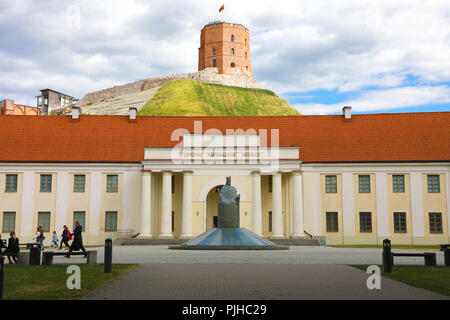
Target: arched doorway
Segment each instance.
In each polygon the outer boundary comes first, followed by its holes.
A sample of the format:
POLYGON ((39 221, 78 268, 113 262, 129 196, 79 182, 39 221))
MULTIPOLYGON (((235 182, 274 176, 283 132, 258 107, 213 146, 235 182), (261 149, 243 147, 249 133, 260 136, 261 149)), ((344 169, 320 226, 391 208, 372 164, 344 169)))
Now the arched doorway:
POLYGON ((217 227, 218 205, 218 193, 222 185, 220 185, 213 188, 209 191, 207 196, 206 199, 206 231, 212 230, 215 227, 217 227))

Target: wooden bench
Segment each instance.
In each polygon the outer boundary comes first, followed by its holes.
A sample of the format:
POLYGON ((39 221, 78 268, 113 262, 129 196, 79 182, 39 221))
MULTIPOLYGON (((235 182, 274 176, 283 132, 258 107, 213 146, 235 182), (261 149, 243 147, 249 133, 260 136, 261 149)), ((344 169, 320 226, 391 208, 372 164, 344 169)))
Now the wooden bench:
MULTIPOLYGON (((45 251, 43 252, 42 261, 42 265, 53 265, 53 257, 56 256, 66 256, 69 254, 68 251, 63 252, 49 251, 45 251)), ((87 263, 88 265, 92 265, 97 264, 97 251, 94 251, 90 250, 92 251, 87 251, 86 254, 84 252, 74 252, 70 253, 70 256, 84 256, 86 255, 87 259, 87 263)))
POLYGON ((436 258, 436 253, 426 252, 422 253, 392 253, 392 265, 394 265, 394 260, 393 258, 397 256, 398 257, 424 257, 424 260, 425 266, 435 266, 437 265, 436 258))

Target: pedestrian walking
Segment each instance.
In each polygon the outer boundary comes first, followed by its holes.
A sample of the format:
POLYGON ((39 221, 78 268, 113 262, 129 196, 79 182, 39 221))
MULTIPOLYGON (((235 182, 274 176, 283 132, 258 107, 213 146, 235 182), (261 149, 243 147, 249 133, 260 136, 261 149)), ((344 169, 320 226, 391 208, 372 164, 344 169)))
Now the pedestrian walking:
POLYGON ((42 252, 44 249, 44 240, 45 238, 43 230, 41 226, 40 225, 37 229, 37 232, 35 238, 32 239, 35 239, 38 244, 39 242, 42 252))
POLYGON ((58 248, 58 245, 59 241, 55 230, 53 233, 51 246, 49 247, 54 248, 52 247, 58 248))
POLYGON ((61 251, 63 243, 65 245, 66 249, 70 249, 68 248, 70 247, 68 241, 71 240, 70 237, 70 232, 67 226, 65 224, 63 227, 63 231, 61 235, 61 241, 59 249, 60 249, 61 251))
POLYGON ((70 255, 72 251, 78 251, 80 250, 84 252, 86 258, 87 254, 87 253, 83 245, 82 236, 82 227, 79 222, 80 221, 76 221, 75 224, 75 228, 73 234, 73 240, 68 253, 65 257, 70 258, 70 255))

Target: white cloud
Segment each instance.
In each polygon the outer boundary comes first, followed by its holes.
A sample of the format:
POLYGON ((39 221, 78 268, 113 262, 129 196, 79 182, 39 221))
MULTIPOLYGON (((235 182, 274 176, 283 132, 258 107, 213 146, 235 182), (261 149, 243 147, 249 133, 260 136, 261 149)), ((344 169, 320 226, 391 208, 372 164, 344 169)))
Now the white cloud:
POLYGON ((324 114, 335 113, 341 110, 345 106, 352 106, 353 110, 357 112, 368 111, 376 111, 410 107, 431 104, 450 104, 450 87, 442 85, 440 86, 415 86, 378 90, 372 90, 364 93, 355 99, 345 101, 338 104, 319 104, 315 103, 295 104, 294 107, 304 114, 324 114))
MULTIPOLYGON (((219 2, 204 0, 48 0, 44 1, 16 0, 0 3, 0 36, 2 40, 0 51, 0 91, 3 98, 12 98, 23 103, 38 94, 39 89, 49 87, 81 97, 88 92, 148 77, 196 70, 200 30, 204 24, 217 18, 246 25, 251 30, 252 59, 254 75, 264 86, 281 94, 294 93, 303 94, 313 90, 335 90, 340 93, 356 93, 363 88, 380 88, 369 92, 380 93, 377 110, 396 107, 388 101, 381 101, 387 89, 404 86, 407 75, 415 76, 419 85, 417 90, 431 87, 438 88, 450 80, 450 3, 446 0, 425 1, 421 0, 342 0, 287 0, 276 2, 266 0, 226 1, 224 13, 218 14, 219 2), (81 14, 81 29, 67 29, 67 8, 72 5, 79 6, 81 14)), ((416 102, 408 100, 410 106, 424 102, 422 96, 413 96, 416 102)), ((424 93, 429 103, 438 100, 424 93)), ((364 95, 354 100, 364 102, 364 95)))

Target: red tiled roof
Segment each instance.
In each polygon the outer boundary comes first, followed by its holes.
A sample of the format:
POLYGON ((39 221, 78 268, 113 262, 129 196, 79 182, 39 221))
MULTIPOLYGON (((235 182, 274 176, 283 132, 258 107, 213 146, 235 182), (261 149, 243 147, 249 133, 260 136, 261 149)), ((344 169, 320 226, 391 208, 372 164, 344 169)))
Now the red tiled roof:
POLYGON ((450 161, 450 112, 431 113, 378 114, 362 115, 353 115, 352 119, 346 122, 341 115, 321 116, 249 117, 138 117, 135 123, 129 121, 127 116, 81 116, 79 120, 72 120, 70 116, 0 116, 0 162, 127 162, 136 163, 144 159, 144 147, 171 147, 179 143, 170 141, 173 130, 183 127, 193 133, 194 120, 202 120, 203 131, 215 127, 223 132, 228 129, 280 129, 280 146, 300 146, 300 157, 304 163, 333 162, 385 162, 450 161))

